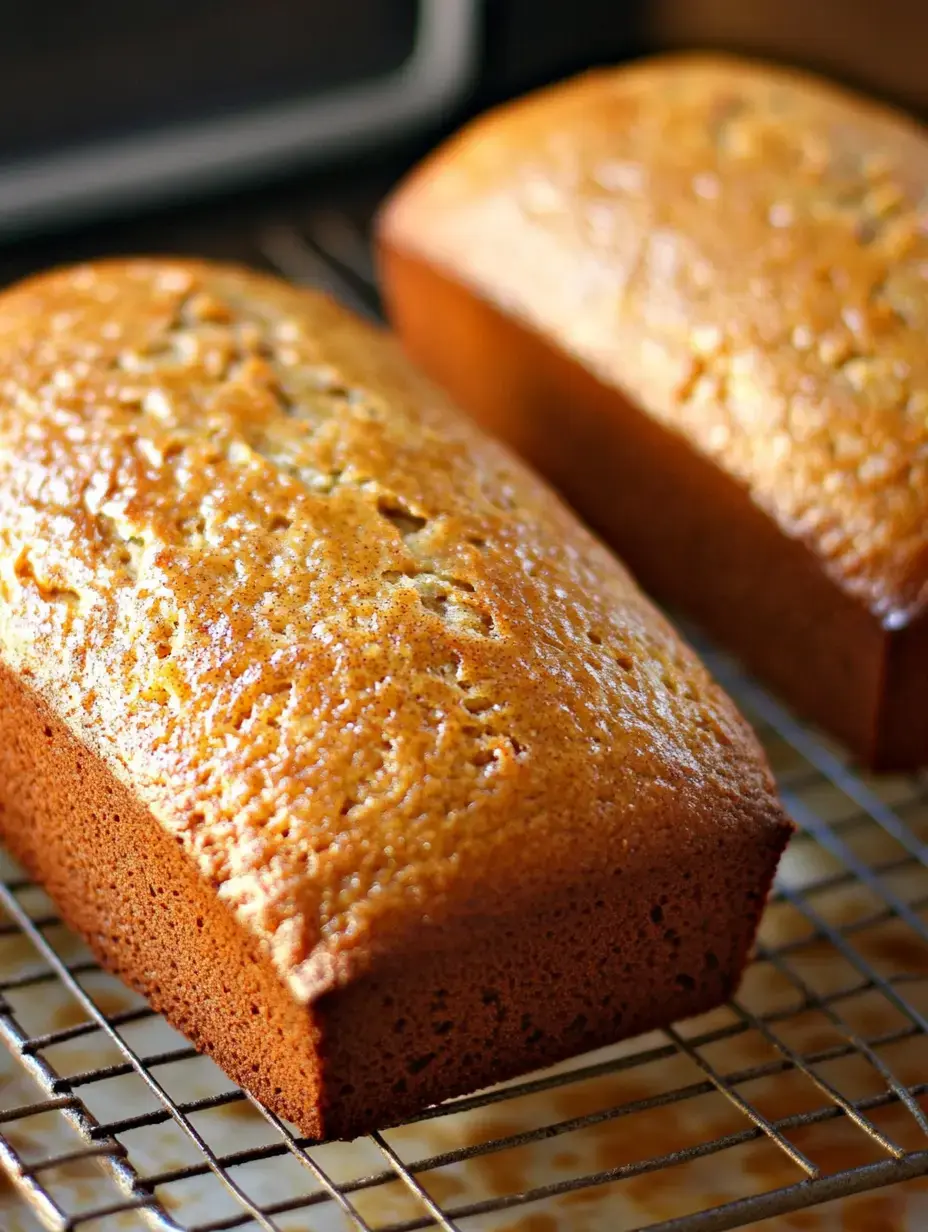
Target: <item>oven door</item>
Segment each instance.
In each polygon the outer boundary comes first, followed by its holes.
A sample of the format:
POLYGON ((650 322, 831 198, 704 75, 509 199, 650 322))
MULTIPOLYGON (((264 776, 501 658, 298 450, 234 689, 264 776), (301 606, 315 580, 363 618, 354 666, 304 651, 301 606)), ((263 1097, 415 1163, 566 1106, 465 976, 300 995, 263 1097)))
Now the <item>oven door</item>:
POLYGON ((436 118, 464 95, 478 64, 478 0, 348 0, 322 5, 297 0, 155 0, 140 6, 117 0, 32 0, 7 12, 0 52, 0 234, 41 228, 136 205, 144 205, 265 178, 386 137, 436 118))

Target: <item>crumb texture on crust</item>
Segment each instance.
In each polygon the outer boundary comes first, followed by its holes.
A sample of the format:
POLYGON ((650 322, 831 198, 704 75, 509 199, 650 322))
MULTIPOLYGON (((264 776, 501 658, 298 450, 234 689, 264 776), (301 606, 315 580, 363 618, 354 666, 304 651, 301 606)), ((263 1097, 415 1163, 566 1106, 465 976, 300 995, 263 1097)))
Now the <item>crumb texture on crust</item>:
POLYGON ((807 541, 839 585, 868 604, 890 629, 909 622, 928 602, 928 170, 928 140, 908 118, 800 74, 722 57, 681 56, 586 75, 480 118, 413 174, 383 215, 384 240, 433 260, 548 337, 740 480, 787 535, 807 541))
MULTIPOLYGON (((141 259, 73 268, 30 281, 0 297, 0 655, 182 845, 205 881, 262 943, 296 998, 307 1002, 362 975, 379 952, 398 960, 427 926, 533 906, 607 868, 642 869, 709 857, 736 832, 778 851, 787 831, 756 744, 729 702, 616 562, 537 478, 452 411, 406 364, 390 339, 321 297, 230 267, 141 259)), ((755 889, 762 897, 773 869, 768 858, 755 889)))

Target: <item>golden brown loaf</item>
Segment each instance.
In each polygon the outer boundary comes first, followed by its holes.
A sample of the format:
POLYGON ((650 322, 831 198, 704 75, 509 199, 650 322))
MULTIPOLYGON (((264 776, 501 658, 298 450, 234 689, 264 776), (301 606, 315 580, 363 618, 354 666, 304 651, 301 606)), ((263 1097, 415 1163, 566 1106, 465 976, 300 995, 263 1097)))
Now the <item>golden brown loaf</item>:
POLYGON ((692 610, 794 699, 874 762, 905 764, 928 759, 928 346, 928 140, 913 121, 805 76, 723 57, 667 58, 585 76, 480 119, 415 172, 386 209, 380 232, 388 303, 410 349, 463 403, 536 462, 613 541, 647 586, 692 610))
POLYGON ((524 466, 462 419, 404 362, 391 340, 323 298, 237 269, 159 260, 79 267, 32 280, 0 297, 0 827, 10 845, 99 954, 243 1083, 311 1135, 350 1135, 443 1098, 720 1001, 738 979, 788 829, 754 740, 726 698, 611 556, 524 466))

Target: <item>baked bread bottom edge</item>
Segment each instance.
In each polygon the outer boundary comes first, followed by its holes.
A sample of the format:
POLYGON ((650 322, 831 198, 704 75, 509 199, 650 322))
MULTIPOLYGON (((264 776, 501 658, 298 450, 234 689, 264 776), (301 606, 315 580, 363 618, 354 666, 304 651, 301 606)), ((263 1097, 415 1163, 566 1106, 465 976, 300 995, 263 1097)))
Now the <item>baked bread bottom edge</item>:
POLYGON ((714 1007, 731 993, 743 969, 789 827, 781 818, 764 827, 721 825, 707 840, 706 857, 680 868, 671 850, 664 865, 630 877, 616 870, 505 920, 476 916, 420 932, 417 951, 378 958, 365 974, 307 1006, 297 1003, 260 947, 202 878, 182 848, 96 754, 87 749, 28 684, 0 663, 0 838, 56 903, 66 924, 83 936, 100 963, 135 989, 238 1083, 312 1139, 350 1138, 413 1116, 423 1108, 714 1007))

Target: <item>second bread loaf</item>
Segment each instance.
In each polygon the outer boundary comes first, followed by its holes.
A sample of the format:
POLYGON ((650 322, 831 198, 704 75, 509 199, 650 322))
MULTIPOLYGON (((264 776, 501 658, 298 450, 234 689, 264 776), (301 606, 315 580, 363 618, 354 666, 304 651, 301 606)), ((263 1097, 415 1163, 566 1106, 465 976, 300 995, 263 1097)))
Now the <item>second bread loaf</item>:
POLYGON ((681 57, 591 74, 483 117, 436 154, 401 187, 380 220, 381 260, 388 306, 409 350, 468 409, 537 464, 612 542, 650 590, 694 614, 796 704, 877 767, 908 767, 928 760, 928 140, 909 119, 800 74, 718 57, 681 57))

